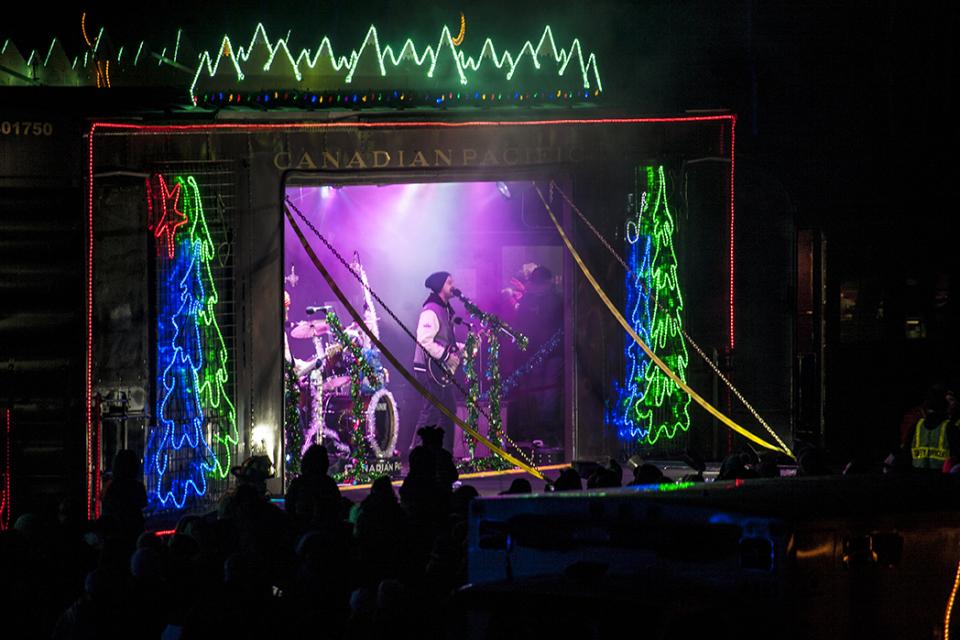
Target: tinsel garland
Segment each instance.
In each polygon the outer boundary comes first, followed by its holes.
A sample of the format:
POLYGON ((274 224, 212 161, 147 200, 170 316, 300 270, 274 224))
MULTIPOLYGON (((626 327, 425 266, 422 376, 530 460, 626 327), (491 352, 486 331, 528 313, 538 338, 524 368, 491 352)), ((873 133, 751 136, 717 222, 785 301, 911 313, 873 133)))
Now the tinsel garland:
POLYGON ((309 412, 309 426, 306 433, 301 453, 302 455, 306 453, 306 449, 315 442, 318 436, 322 439, 325 419, 323 408, 323 377, 320 369, 315 368, 309 375, 311 395, 311 400, 309 412))
MULTIPOLYGON (((502 392, 504 396, 508 395, 511 391, 519 385, 521 379, 531 371, 540 366, 546 359, 557 347, 561 341, 563 330, 559 328, 551 338, 541 345, 535 353, 520 367, 513 372, 502 384, 502 392)), ((483 394, 482 399, 486 400, 489 392, 483 394)))
MULTIPOLYGON (((477 334, 470 330, 465 343, 464 354, 464 371, 468 386, 468 394, 467 403, 468 411, 467 424, 476 431, 479 419, 478 402, 480 402, 479 381, 476 370, 476 352, 479 341, 477 334)), ((469 454, 469 460, 475 460, 476 438, 463 431, 464 440, 469 454)))
POLYGON ((304 438, 301 423, 300 403, 301 395, 293 362, 285 362, 284 373, 284 434, 285 454, 284 461, 286 472, 290 474, 299 474, 302 455, 303 442, 304 438))
POLYGON ((337 316, 332 312, 328 312, 326 319, 335 338, 341 346, 353 356, 350 368, 352 413, 354 423, 351 438, 351 464, 349 469, 342 474, 342 480, 351 484, 359 484, 373 480, 369 467, 370 448, 366 440, 364 413, 361 388, 365 377, 373 387, 379 386, 378 378, 373 368, 364 357, 363 351, 360 345, 356 345, 343 328, 337 316))
MULTIPOLYGON (((502 382, 499 369, 500 343, 496 333, 490 333, 488 348, 488 366, 486 377, 490 383, 490 388, 488 404, 488 414, 489 418, 487 436, 490 441, 501 449, 505 449, 505 439, 501 422, 502 382)), ((509 469, 510 464, 498 456, 492 454, 483 458, 474 460, 472 466, 477 471, 509 469)))
POLYGON ((352 412, 354 423, 351 438, 351 466, 344 474, 344 480, 351 484, 361 484, 373 480, 369 467, 370 452, 365 431, 364 408, 362 403, 361 384, 363 378, 362 367, 355 364, 350 368, 352 412))
POLYGON ((348 352, 353 356, 353 366, 358 368, 363 377, 367 378, 372 386, 376 388, 379 384, 377 373, 366 359, 361 345, 356 344, 343 328, 336 314, 332 312, 328 312, 326 316, 326 320, 337 342, 348 352))
POLYGON ((363 360, 370 365, 371 369, 375 372, 376 380, 372 380, 365 379, 362 384, 362 391, 364 394, 371 395, 383 387, 386 383, 384 372, 384 368, 379 350, 374 348, 366 348, 362 350, 363 360))
POLYGON ((399 423, 399 411, 393 394, 382 386, 368 399, 366 410, 366 426, 367 442, 374 457, 378 460, 382 460, 392 457, 396 454, 397 430, 399 423), (385 447, 381 449, 377 438, 376 423, 376 415, 378 406, 381 400, 385 400, 389 405, 394 418, 389 438, 385 447))

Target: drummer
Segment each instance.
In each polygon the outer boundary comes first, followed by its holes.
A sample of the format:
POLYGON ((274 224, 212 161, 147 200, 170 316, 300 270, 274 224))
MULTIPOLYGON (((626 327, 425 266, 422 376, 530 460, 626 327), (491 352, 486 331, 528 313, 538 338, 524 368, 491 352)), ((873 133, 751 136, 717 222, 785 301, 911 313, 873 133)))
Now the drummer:
MULTIPOLYGON (((302 360, 294 357, 291 352, 289 344, 289 340, 286 332, 284 332, 284 338, 285 358, 286 362, 293 364, 295 374, 299 378, 311 372, 317 365, 319 358, 315 357, 309 360, 302 360)), ((288 292, 284 290, 284 318, 285 322, 289 322, 289 309, 291 305, 291 298, 288 292)), ((299 326, 293 329, 296 331, 301 328, 299 326)))
POLYGON ((377 378, 375 386, 369 378, 363 377, 361 392, 366 395, 371 395, 377 390, 389 383, 389 372, 383 365, 380 358, 380 351, 375 346, 371 345, 369 340, 356 321, 345 327, 345 334, 350 338, 354 345, 362 348, 363 357, 375 372, 377 378))

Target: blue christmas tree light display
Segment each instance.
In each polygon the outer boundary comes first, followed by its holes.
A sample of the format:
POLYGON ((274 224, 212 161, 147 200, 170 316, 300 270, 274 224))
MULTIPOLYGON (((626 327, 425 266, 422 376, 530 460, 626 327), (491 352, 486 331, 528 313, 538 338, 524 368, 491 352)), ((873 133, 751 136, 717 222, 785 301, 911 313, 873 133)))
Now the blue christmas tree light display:
POLYGON ((226 392, 227 372, 227 351, 214 312, 219 298, 214 285, 211 263, 216 254, 202 211, 195 179, 177 177, 171 189, 161 175, 155 175, 147 183, 151 230, 160 242, 158 246, 156 424, 149 432, 145 454, 149 504, 156 509, 180 509, 208 494, 208 477, 223 478, 229 471, 230 451, 238 441, 234 407, 226 392))

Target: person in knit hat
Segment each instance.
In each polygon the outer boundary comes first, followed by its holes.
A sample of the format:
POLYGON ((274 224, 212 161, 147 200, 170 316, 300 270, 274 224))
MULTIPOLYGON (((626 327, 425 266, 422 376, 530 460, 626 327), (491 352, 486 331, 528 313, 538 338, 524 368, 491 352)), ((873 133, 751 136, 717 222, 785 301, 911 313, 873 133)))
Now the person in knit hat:
MULTIPOLYGON (((459 365, 462 346, 456 342, 454 330, 454 311, 449 302, 454 296, 454 278, 449 272, 439 271, 429 275, 423 284, 430 292, 422 307, 416 332, 417 342, 414 357, 414 372, 421 384, 455 416, 456 400, 453 389, 445 377, 454 373, 459 365)), ((452 420, 426 398, 423 398, 414 433, 426 426, 437 426, 443 430, 443 448, 451 452, 453 447, 455 426, 452 420)), ((411 448, 416 440, 415 436, 411 448)))

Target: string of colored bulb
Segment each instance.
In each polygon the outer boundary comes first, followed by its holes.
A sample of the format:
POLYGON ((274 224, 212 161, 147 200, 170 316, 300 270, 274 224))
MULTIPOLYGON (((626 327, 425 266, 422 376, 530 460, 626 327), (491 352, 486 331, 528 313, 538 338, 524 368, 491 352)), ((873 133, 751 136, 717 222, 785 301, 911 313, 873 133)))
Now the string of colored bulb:
POLYGON ((490 91, 417 91, 396 89, 391 91, 368 91, 358 92, 339 90, 321 91, 297 90, 215 91, 194 95, 193 100, 196 105, 225 106, 233 105, 280 106, 293 106, 305 109, 326 108, 338 108, 358 109, 366 106, 385 105, 407 107, 426 105, 442 107, 461 105, 492 106, 508 103, 536 105, 596 99, 601 93, 597 90, 584 90, 490 91))

